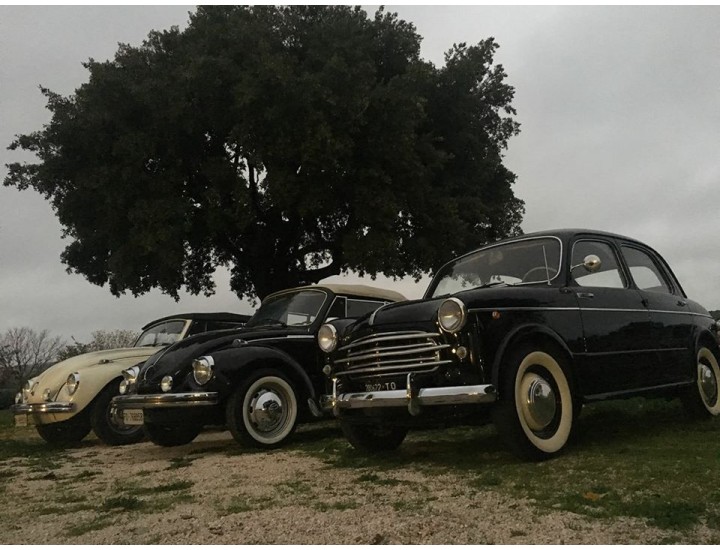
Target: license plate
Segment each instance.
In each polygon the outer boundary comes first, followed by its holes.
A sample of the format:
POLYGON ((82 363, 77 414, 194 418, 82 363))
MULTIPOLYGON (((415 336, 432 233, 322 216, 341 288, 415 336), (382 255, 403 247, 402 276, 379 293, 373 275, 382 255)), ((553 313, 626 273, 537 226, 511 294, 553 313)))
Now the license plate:
POLYGON ((28 425, 28 419, 27 415, 22 414, 24 415, 15 415, 14 420, 15 418, 15 426, 18 427, 27 427, 28 425))
POLYGON ((124 409, 123 412, 123 423, 126 425, 143 425, 144 419, 143 409, 124 409))
POLYGON ((364 384, 366 392, 389 391, 401 389, 404 389, 403 384, 399 383, 395 381, 388 381, 384 382, 378 381, 373 381, 371 382, 367 382, 364 384))

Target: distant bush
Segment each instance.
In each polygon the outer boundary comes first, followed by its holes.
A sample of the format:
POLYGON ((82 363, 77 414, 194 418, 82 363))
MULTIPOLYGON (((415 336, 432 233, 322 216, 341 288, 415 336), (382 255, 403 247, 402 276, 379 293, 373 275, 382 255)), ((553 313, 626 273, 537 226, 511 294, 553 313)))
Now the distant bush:
POLYGON ((4 389, 0 389, 0 410, 8 409, 15 401, 15 396, 17 392, 12 389, 6 388, 2 388, 4 389))

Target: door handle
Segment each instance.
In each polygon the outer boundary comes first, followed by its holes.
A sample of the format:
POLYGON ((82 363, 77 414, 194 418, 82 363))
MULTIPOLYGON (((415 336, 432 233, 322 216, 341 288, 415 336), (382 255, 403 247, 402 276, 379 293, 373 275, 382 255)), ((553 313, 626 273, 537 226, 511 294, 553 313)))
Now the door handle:
POLYGON ((594 298, 594 294, 590 292, 579 292, 575 294, 578 296, 576 297, 583 298, 594 298))
POLYGON ((648 307, 649 305, 649 300, 647 298, 643 298, 642 297, 641 302, 644 307, 648 307))
POLYGON ((677 305, 682 307, 687 306, 687 302, 683 300, 678 300, 677 303, 677 305))

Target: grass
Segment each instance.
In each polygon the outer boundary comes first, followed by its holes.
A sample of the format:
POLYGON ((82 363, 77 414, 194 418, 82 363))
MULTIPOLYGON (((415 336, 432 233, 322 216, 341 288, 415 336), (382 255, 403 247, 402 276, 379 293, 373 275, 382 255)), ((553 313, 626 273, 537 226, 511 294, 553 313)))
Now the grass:
MULTIPOLYGON (((498 491, 513 497, 530 499, 541 508, 567 510, 591 517, 606 518, 625 516, 638 518, 658 527, 682 532, 704 522, 712 526, 720 523, 720 417, 706 422, 694 422, 687 420, 679 403, 654 400, 635 399, 630 401, 601 403, 586 407, 580 419, 577 437, 562 455, 546 462, 534 463, 520 461, 507 453, 493 427, 414 431, 397 451, 386 455, 368 456, 360 454, 341 439, 299 443, 300 449, 321 459, 328 467, 364 471, 353 478, 357 483, 393 484, 392 473, 408 469, 420 470, 428 474, 449 473, 459 475, 464 482, 456 491, 482 498, 482 491, 498 491)), ((401 511, 418 509, 426 503, 404 501, 393 503, 394 509, 401 511)))

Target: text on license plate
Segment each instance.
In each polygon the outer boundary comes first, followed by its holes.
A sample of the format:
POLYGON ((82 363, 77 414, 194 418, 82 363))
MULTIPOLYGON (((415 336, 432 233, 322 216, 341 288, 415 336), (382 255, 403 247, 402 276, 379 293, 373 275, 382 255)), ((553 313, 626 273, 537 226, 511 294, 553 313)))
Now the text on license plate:
POLYGON ((144 418, 143 409, 124 409, 123 412, 123 423, 126 425, 143 425, 144 418))
POLYGON ((369 392, 378 391, 387 391, 399 389, 398 385, 394 380, 389 382, 381 382, 365 383, 365 391, 369 392))

